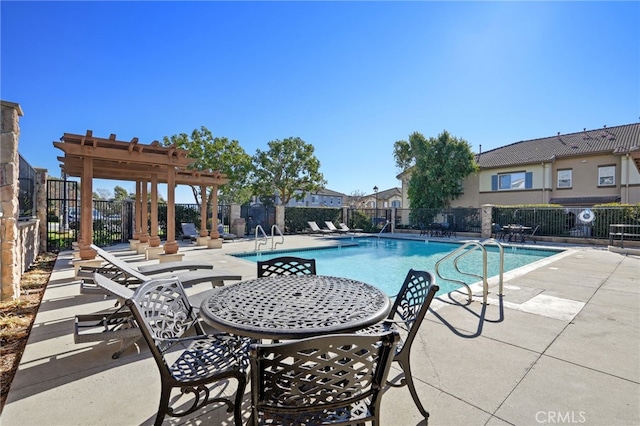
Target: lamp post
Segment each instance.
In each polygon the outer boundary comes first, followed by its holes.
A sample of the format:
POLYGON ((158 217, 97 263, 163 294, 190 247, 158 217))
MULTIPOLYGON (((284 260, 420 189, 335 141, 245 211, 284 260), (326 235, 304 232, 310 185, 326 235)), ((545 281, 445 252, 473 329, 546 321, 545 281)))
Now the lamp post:
POLYGON ((375 213, 374 226, 377 226, 378 212, 378 198, 377 196, 378 188, 379 187, 375 186, 373 188, 375 195, 375 213))

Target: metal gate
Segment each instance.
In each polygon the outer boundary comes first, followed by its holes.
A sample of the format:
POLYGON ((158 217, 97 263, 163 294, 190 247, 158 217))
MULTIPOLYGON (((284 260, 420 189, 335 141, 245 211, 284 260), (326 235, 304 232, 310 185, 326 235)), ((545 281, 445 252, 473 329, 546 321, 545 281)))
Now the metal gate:
MULTIPOLYGON (((81 206, 79 189, 77 181, 55 180, 47 180, 47 251, 55 252, 72 249, 72 242, 77 241, 80 228, 80 218, 81 206)), ((127 241, 133 237, 133 201, 128 200, 122 201, 105 201, 93 200, 92 205, 92 242, 101 247, 127 241)))
POLYGON ((72 247, 72 242, 77 240, 77 234, 79 227, 77 219, 80 208, 80 195, 78 189, 78 182, 62 180, 47 180, 47 213, 46 218, 47 240, 46 244, 48 252, 58 252, 62 250, 70 250, 72 247))
POLYGON ((241 206, 241 217, 245 219, 246 227, 246 235, 254 235, 255 229, 257 225, 261 225, 265 232, 269 233, 271 228, 275 223, 275 207, 269 207, 262 205, 254 205, 252 206, 246 205, 241 206))

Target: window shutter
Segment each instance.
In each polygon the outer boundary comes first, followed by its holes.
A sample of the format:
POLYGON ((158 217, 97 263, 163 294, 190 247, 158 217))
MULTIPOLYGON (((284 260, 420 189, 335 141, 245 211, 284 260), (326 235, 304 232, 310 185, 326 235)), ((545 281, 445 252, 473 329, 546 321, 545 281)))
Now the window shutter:
POLYGON ((526 172, 525 175, 525 188, 527 189, 531 189, 532 187, 532 177, 533 173, 531 172, 526 172))
POLYGON ((498 175, 492 175, 491 178, 491 187, 492 191, 497 191, 498 189, 498 175))

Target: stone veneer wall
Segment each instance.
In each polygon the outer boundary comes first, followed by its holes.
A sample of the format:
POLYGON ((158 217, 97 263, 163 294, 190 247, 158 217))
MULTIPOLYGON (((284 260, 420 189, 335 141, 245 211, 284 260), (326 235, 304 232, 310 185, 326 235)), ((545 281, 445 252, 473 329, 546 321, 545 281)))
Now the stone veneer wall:
POLYGON ((20 105, 2 101, 1 106, 0 174, 0 280, 1 286, 0 301, 18 297, 20 293, 19 285, 20 275, 17 252, 18 230, 17 226, 19 209, 18 197, 19 193, 19 158, 18 154, 19 124, 19 116, 23 116, 20 105))

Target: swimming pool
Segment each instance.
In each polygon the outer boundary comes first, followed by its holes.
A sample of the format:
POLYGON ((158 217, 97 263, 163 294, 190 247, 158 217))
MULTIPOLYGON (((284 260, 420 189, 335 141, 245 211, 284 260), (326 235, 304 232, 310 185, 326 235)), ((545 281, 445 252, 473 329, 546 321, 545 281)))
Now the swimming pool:
MULTIPOLYGON (((339 247, 292 250, 283 250, 246 254, 236 254, 235 256, 255 262, 285 255, 316 259, 317 274, 337 276, 359 280, 376 286, 390 295, 395 295, 401 286, 409 269, 426 270, 435 273, 435 264, 446 255, 462 245, 458 243, 391 239, 364 238, 354 240, 352 244, 346 244, 339 247)), ((506 272, 559 253, 562 250, 552 250, 516 247, 505 247, 504 270, 506 272)), ((482 275, 482 254, 480 250, 476 250, 458 261, 459 268, 463 271, 482 275)), ((488 257, 488 277, 499 275, 499 252, 496 246, 487 246, 488 257)), ((442 276, 460 279, 468 284, 476 281, 456 273, 452 260, 441 263, 440 270, 442 276)), ((458 284, 438 278, 439 294, 444 294, 459 288, 458 284)))

